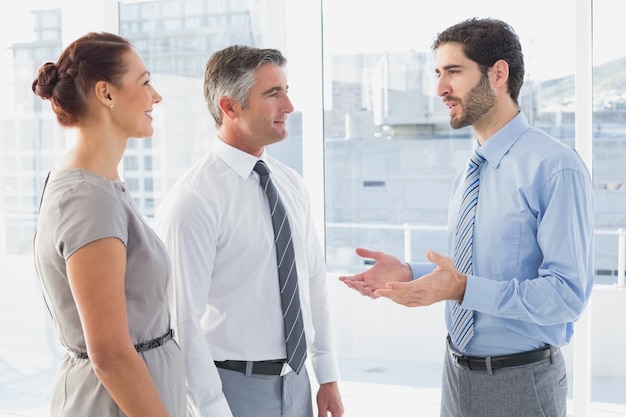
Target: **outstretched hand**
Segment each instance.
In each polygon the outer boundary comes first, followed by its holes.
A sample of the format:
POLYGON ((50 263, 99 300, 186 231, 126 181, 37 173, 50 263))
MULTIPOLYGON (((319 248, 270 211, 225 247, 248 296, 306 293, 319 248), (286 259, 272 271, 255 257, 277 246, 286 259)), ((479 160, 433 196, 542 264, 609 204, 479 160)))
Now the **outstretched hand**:
POLYGON ((464 295, 466 283, 466 276, 462 274, 455 268, 453 260, 438 253, 429 250, 426 255, 429 261, 437 265, 433 272, 410 282, 388 282, 384 288, 375 290, 373 294, 374 297, 385 297, 399 304, 410 307, 423 306, 427 306, 437 302, 450 299, 461 303, 464 295))
POLYGON ((363 272, 350 276, 340 276, 339 279, 347 286, 366 296, 377 298, 375 291, 386 286, 385 285, 391 282, 407 282, 412 280, 412 271, 408 265, 392 255, 378 251, 373 251, 362 248, 357 248, 356 253, 363 258, 367 258, 374 259, 375 263, 371 268, 363 272))

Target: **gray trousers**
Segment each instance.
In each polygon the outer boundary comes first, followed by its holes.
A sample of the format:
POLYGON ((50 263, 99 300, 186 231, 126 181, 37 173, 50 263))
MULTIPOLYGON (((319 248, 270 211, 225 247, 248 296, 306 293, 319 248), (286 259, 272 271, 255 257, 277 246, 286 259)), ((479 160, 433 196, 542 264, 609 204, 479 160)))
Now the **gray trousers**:
POLYGON ((313 417, 311 388, 308 374, 304 366, 300 373, 291 372, 285 376, 253 375, 247 376, 240 372, 218 368, 223 388, 223 391, 234 417, 313 417))
POLYGON ((559 349, 553 348, 551 357, 533 364, 493 370, 490 374, 487 370, 468 370, 460 367, 451 360, 447 350, 444 365, 442 388, 441 417, 566 417, 567 380, 564 359, 559 349))

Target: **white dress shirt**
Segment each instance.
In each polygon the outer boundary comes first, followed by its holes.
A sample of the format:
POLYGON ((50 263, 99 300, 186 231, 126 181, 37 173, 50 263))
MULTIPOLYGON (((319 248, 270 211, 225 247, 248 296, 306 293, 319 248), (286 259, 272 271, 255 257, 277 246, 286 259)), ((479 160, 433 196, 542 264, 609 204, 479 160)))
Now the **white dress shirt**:
POLYGON ((339 374, 334 348, 327 293, 326 272, 321 244, 316 234, 310 211, 309 197, 302 179, 296 172, 265 153, 257 158, 228 145, 218 138, 214 142, 212 150, 187 171, 173 186, 160 205, 155 221, 155 229, 167 246, 173 266, 172 300, 177 338, 184 352, 188 384, 202 416, 231 416, 214 361, 232 360, 255 361, 282 359, 286 357, 273 231, 267 198, 259 183, 259 178, 253 168, 258 159, 266 162, 287 212, 293 236, 301 303, 309 356, 319 384, 338 380, 339 374))

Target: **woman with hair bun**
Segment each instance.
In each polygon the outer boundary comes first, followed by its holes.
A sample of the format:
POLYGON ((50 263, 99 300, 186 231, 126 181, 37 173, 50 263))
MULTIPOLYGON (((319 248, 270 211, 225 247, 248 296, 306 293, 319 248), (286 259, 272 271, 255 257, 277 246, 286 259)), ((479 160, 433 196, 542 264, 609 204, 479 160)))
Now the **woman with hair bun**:
POLYGON ((34 247, 35 262, 45 302, 51 315, 58 339, 67 352, 62 358, 53 387, 50 411, 52 417, 103 416, 179 417, 187 415, 183 359, 178 344, 173 339, 167 293, 170 277, 170 266, 165 247, 140 214, 118 173, 118 168, 129 137, 146 138, 152 135, 152 109, 162 98, 150 83, 150 76, 141 57, 126 39, 110 33, 89 33, 70 44, 62 53, 56 63, 47 62, 40 68, 32 86, 33 92, 50 103, 60 125, 77 130, 77 141, 58 167, 49 173, 42 196, 34 247))

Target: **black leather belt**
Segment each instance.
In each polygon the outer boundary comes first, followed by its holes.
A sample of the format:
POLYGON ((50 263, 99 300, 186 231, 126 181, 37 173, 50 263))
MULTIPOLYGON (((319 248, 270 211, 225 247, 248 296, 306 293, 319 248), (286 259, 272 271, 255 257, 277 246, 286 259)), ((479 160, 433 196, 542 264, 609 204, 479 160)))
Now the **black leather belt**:
MULTIPOLYGON (((151 340, 134 345, 136 351, 141 352, 153 349, 163 345, 169 341, 173 339, 173 330, 169 329, 167 333, 160 337, 151 340)), ((67 348, 70 354, 71 354, 78 359, 88 359, 88 353, 69 348, 67 348)))
POLYGON ((219 368, 240 372, 248 375, 252 374, 273 375, 277 376, 280 375, 284 375, 290 372, 291 368, 282 360, 270 361, 243 361, 228 360, 224 361, 215 361, 215 365, 219 368))
POLYGON ((455 351, 448 337, 448 350, 451 360, 457 365, 462 368, 470 370, 494 370, 504 368, 533 364, 551 357, 553 348, 549 345, 545 347, 534 350, 507 355, 488 357, 479 357, 462 355, 455 351))

